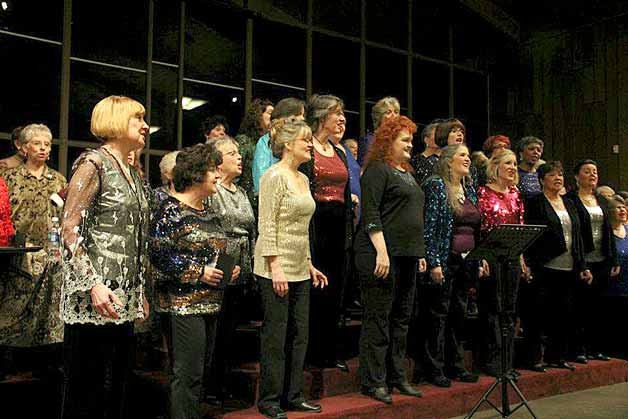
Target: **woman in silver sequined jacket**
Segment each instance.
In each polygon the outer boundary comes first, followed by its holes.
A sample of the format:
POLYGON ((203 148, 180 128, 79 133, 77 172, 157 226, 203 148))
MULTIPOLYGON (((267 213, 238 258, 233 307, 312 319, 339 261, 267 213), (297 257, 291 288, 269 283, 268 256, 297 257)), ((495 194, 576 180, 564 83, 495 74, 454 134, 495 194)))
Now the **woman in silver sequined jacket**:
POLYGON ((148 305, 144 292, 144 268, 147 246, 148 205, 141 179, 136 170, 128 165, 127 158, 129 153, 144 146, 144 139, 149 127, 143 119, 145 110, 140 103, 124 96, 110 96, 100 101, 92 111, 91 132, 104 143, 99 148, 84 152, 75 163, 67 194, 62 223, 62 239, 64 247, 63 265, 64 277, 62 303, 62 316, 65 323, 65 374, 62 410, 62 417, 75 417, 80 412, 88 412, 88 417, 122 417, 124 409, 124 391, 131 364, 129 355, 133 342, 133 321, 147 317, 148 305))

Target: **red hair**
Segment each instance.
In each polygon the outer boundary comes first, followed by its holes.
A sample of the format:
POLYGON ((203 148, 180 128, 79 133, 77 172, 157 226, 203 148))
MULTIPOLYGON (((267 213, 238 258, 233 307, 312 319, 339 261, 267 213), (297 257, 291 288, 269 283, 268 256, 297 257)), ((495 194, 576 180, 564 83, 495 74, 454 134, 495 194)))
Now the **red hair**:
POLYGON ((493 150, 497 145, 499 143, 505 144, 506 148, 511 149, 511 143, 508 137, 504 135, 494 135, 496 136, 491 136, 487 138, 482 147, 483 150, 487 156, 491 154, 493 150))
MULTIPOLYGON (((365 168, 370 163, 374 161, 381 161, 393 167, 396 163, 393 158, 392 151, 392 145, 403 130, 407 131, 412 135, 416 133, 417 128, 413 121, 403 115, 399 117, 387 120, 379 126, 375 133, 375 138, 369 149, 365 163, 365 168)), ((401 165, 407 171, 414 172, 409 162, 406 162, 401 165)))

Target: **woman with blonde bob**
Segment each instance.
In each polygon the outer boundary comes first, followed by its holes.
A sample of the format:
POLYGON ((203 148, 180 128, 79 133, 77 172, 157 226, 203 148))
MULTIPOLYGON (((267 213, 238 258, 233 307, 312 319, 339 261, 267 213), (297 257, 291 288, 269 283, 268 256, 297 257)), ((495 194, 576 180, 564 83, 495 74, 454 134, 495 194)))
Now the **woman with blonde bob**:
MULTIPOLYGON (((478 189, 478 204, 482 217, 482 221, 480 233, 481 238, 485 238, 494 227, 503 224, 523 224, 524 210, 522 198, 520 193, 516 186, 518 182, 517 158, 514 152, 508 149, 495 150, 488 162, 486 170, 487 184, 478 189)), ((486 372, 492 375, 497 375, 501 364, 500 359, 502 343, 500 339, 502 327, 508 327, 514 335, 515 314, 515 307, 519 286, 519 275, 515 278, 504 278, 502 282, 502 293, 498 296, 496 279, 492 277, 480 282, 478 305, 481 319, 485 332, 483 336, 484 348, 483 352, 486 372), (509 322, 506 326, 500 324, 500 318, 497 311, 500 304, 509 322)), ((525 279, 529 279, 529 272, 521 256, 519 262, 515 261, 513 268, 516 272, 521 272, 525 279)), ((507 352, 512 358, 513 350, 513 342, 511 338, 507 352)), ((512 362, 511 357, 507 361, 509 367, 512 362)))
POLYGON ((134 320, 147 318, 148 305, 144 292, 144 279, 148 226, 148 202, 139 174, 127 161, 128 154, 143 147, 149 128, 144 120, 145 108, 138 102, 125 96, 110 96, 100 101, 92 112, 91 133, 103 143, 100 147, 84 152, 74 164, 68 189, 62 226, 62 239, 64 247, 64 287, 62 299, 62 314, 65 325, 65 373, 62 417, 97 417, 124 418, 126 384, 131 365, 129 355, 132 351, 134 320))

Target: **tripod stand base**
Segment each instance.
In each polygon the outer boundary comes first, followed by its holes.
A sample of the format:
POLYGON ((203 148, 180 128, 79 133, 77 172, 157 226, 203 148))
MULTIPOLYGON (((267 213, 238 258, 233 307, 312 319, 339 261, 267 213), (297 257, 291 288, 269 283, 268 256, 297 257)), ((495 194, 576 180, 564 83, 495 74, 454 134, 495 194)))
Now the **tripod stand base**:
POLYGON ((466 417, 464 419, 471 419, 479 409, 484 402, 490 405, 495 411, 499 413, 502 418, 508 418, 520 408, 523 406, 528 410, 532 418, 537 419, 537 417, 529 405, 525 397, 512 378, 503 374, 502 376, 496 378, 495 382, 490 386, 466 417), (511 409, 508 399, 507 393, 508 389, 509 384, 517 394, 521 400, 521 403, 511 409), (492 392, 501 385, 502 397, 502 404, 501 409, 490 401, 489 398, 492 392))

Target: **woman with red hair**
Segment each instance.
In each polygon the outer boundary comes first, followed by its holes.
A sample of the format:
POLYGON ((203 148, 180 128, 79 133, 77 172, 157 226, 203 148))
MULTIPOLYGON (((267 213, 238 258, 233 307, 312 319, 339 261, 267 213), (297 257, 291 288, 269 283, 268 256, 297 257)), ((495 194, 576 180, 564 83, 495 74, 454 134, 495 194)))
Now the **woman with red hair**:
POLYGON ((356 265, 360 279, 364 312, 360 340, 360 369, 362 393, 387 404, 392 403, 391 393, 394 387, 402 394, 419 397, 421 393, 408 383, 405 371, 406 340, 415 292, 415 278, 417 270, 422 272, 426 269, 423 233, 423 217, 424 195, 414 178, 409 162, 412 148, 412 136, 416 131, 416 125, 408 118, 402 116, 387 121, 378 128, 366 159, 364 171, 361 181, 363 204, 362 217, 354 245, 356 265))

